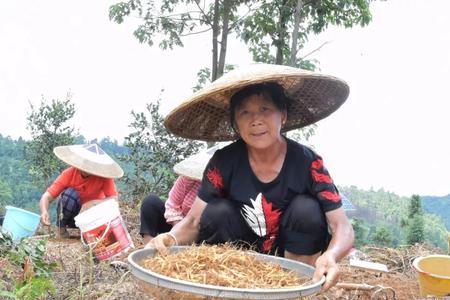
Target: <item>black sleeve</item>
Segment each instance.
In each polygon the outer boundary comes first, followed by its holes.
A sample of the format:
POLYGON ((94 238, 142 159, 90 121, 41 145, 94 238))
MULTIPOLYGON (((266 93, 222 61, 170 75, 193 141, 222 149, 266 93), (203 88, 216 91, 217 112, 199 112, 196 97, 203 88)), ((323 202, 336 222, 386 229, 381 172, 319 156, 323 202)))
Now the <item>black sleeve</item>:
POLYGON ((341 197, 328 171, 324 165, 321 157, 312 151, 310 151, 309 155, 311 159, 309 167, 310 186, 310 190, 311 194, 315 196, 319 201, 324 211, 327 212, 338 208, 342 206, 341 197))
POLYGON ((213 156, 210 160, 205 169, 203 174, 202 183, 200 188, 198 192, 198 197, 204 201, 209 202, 216 198, 221 198, 225 197, 226 193, 226 182, 224 181, 226 169, 225 156, 222 150, 218 150, 213 156))

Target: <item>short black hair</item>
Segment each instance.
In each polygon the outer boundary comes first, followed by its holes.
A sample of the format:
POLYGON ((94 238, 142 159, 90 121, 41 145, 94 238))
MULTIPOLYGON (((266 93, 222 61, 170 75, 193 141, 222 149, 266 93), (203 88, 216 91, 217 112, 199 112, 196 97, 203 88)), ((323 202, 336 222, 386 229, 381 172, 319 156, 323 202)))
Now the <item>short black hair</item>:
POLYGON ((244 100, 250 96, 255 95, 264 95, 268 100, 270 99, 279 111, 288 110, 290 99, 285 95, 284 90, 282 86, 275 82, 268 82, 264 83, 261 83, 248 86, 238 91, 231 97, 230 104, 230 121, 234 130, 235 120, 235 110, 239 108, 242 104, 244 100))

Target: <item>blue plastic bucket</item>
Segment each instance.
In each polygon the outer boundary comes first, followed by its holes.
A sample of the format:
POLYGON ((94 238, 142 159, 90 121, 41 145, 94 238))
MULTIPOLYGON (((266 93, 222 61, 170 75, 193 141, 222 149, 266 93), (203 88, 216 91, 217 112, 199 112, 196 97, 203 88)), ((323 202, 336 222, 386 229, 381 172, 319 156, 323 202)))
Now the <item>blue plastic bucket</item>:
POLYGON ((19 240, 22 238, 34 235, 35 232, 38 227, 40 220, 40 215, 30 212, 26 210, 10 206, 6 206, 6 212, 2 227, 2 230, 9 232, 12 236, 13 240, 19 240))

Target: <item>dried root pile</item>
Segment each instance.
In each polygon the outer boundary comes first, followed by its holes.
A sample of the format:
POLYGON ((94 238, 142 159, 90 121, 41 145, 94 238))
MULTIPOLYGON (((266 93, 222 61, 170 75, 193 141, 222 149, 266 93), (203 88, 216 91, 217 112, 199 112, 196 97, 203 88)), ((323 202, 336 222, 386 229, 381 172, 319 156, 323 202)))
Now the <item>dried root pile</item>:
POLYGON ((307 283, 309 279, 305 277, 300 277, 296 272, 283 269, 279 265, 262 261, 230 245, 213 246, 201 245, 193 247, 188 250, 166 255, 157 255, 144 261, 144 267, 160 274, 174 278, 191 282, 237 288, 258 288, 271 289, 284 288, 296 286, 301 286, 307 283))

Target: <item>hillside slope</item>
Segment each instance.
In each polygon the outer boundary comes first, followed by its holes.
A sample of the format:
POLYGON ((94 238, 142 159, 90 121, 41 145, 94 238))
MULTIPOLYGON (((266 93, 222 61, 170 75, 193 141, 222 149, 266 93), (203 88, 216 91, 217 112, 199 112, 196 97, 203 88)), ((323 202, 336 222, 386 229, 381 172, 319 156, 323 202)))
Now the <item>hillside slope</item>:
POLYGON ((450 194, 440 197, 436 196, 422 196, 422 205, 425 211, 440 216, 444 222, 448 231, 450 231, 450 194))

